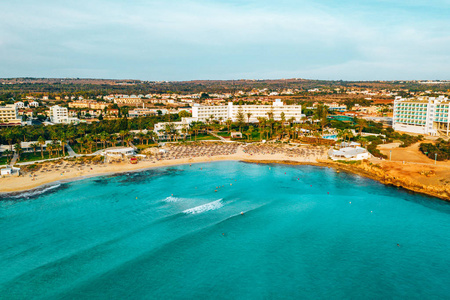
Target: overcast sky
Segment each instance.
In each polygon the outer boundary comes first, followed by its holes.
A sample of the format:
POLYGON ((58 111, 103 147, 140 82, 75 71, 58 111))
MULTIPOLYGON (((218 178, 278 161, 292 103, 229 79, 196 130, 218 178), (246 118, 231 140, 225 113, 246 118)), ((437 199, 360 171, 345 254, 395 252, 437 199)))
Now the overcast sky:
POLYGON ((195 0, 191 1, 97 0, 58 1, 54 0, 15 0, 2 2, 0 12, 0 77, 76 77, 157 80, 306 78, 312 79, 361 80, 426 79, 450 79, 450 0, 321 0, 313 1, 291 0, 195 0))

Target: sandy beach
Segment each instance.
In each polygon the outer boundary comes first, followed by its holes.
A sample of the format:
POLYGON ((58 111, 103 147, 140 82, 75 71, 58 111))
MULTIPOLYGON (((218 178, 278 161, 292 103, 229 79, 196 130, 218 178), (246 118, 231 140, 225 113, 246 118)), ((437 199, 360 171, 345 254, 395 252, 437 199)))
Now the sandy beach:
MULTIPOLYGON (((331 167, 339 170, 355 173, 381 182, 385 184, 402 187, 412 191, 430 195, 445 200, 450 201, 450 164, 446 162, 438 162, 435 166, 433 161, 418 153, 417 144, 407 148, 393 148, 393 156, 411 160, 410 162, 373 159, 357 164, 349 164, 334 162, 328 159, 327 154, 328 149, 324 147, 276 145, 237 145, 231 146, 218 143, 214 144, 208 143, 193 147, 184 145, 175 146, 171 145, 165 148, 166 154, 154 156, 140 161, 135 165, 128 162, 99 163, 87 161, 81 162, 66 161, 42 163, 38 171, 24 171, 20 177, 6 177, 0 179, 0 193, 22 192, 58 182, 66 182, 90 177, 175 165, 230 160, 260 163, 306 164, 331 167)), ((390 150, 381 150, 385 153, 390 150)))
MULTIPOLYGON (((305 155, 297 156, 281 151, 274 151, 276 148, 280 149, 285 147, 279 147, 267 146, 263 148, 268 150, 262 152, 250 151, 242 146, 238 146, 235 153, 223 155, 214 155, 210 154, 193 157, 185 157, 171 156, 157 160, 151 158, 147 160, 141 160, 136 164, 132 164, 128 162, 98 163, 89 163, 77 164, 68 161, 50 162, 42 163, 42 168, 38 171, 24 171, 21 176, 16 176, 0 178, 0 193, 21 192, 40 187, 55 182, 66 182, 89 177, 105 175, 124 172, 142 170, 150 168, 184 164, 230 160, 244 161, 247 160, 259 160, 263 161, 268 159, 278 161, 282 161, 287 160, 295 162, 304 162, 313 163, 320 159, 326 159, 326 149, 320 147, 320 155, 319 151, 309 152, 305 151, 305 155), (269 154, 268 148, 272 150, 269 154)), ((167 153, 175 152, 169 148, 167 153)), ((209 144, 204 147, 211 147, 209 144)))

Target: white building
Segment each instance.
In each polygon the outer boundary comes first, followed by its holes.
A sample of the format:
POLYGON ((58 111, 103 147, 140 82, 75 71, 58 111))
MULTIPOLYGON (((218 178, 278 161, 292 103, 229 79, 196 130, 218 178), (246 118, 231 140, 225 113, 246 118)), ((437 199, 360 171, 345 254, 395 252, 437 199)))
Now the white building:
POLYGON ((64 107, 61 107, 57 105, 50 107, 50 118, 51 122, 57 124, 64 123, 64 124, 68 123, 69 116, 68 115, 68 108, 64 107))
POLYGON ((39 103, 35 101, 33 101, 29 103, 29 107, 38 107, 39 105, 39 103))
POLYGON ((16 102, 14 103, 18 109, 22 109, 26 107, 25 106, 24 102, 18 101, 20 102, 16 102))
POLYGON ((200 121, 204 122, 208 119, 221 120, 226 121, 228 118, 236 122, 239 111, 243 111, 242 112, 246 121, 248 120, 248 114, 250 114, 249 122, 257 122, 259 117, 269 118, 268 117, 271 113, 274 120, 281 120, 281 114, 284 113, 286 121, 293 117, 296 121, 300 121, 302 117, 301 110, 302 109, 301 105, 285 105, 280 99, 276 99, 272 105, 235 105, 229 101, 228 105, 216 106, 202 106, 195 103, 192 109, 192 118, 196 121, 200 121))
POLYGON ((334 160, 361 160, 368 159, 370 158, 370 154, 365 148, 359 147, 346 147, 336 150, 338 149, 333 149, 329 150, 328 154, 331 159, 334 160))
POLYGON ((409 99, 398 97, 397 96, 394 102, 393 119, 393 126, 394 130, 419 134, 428 135, 449 135, 450 131, 449 106, 450 104, 449 99, 443 96, 438 97, 421 97, 409 99))
POLYGON ((182 121, 178 122, 164 122, 156 123, 154 126, 154 131, 157 135, 159 140, 160 139, 167 139, 170 137, 169 136, 166 132, 166 125, 172 125, 174 130, 177 131, 178 135, 182 136, 187 135, 185 131, 189 129, 191 123, 195 121, 197 121, 193 118, 182 118, 182 121))
POLYGON ((51 107, 50 108, 49 114, 50 118, 50 121, 54 124, 62 124, 79 123, 79 119, 75 118, 69 117, 68 112, 68 108, 56 105, 51 107))
POLYGON ((117 148, 104 150, 102 153, 102 155, 109 157, 123 158, 124 157, 134 156, 136 154, 135 150, 131 147, 119 147, 117 148))
POLYGON ((0 124, 3 125, 21 125, 21 120, 18 114, 18 107, 14 104, 8 104, 4 106, 0 106, 0 124))

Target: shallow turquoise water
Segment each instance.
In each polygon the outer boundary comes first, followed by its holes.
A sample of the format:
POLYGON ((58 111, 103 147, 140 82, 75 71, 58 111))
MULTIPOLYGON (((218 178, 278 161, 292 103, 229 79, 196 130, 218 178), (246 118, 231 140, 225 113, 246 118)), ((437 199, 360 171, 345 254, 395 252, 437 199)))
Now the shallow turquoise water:
POLYGON ((65 184, 36 196, 9 198, 0 201, 0 299, 74 299, 170 299, 174 298, 219 299, 274 299, 293 298, 322 299, 397 298, 420 299, 444 299, 450 296, 450 205, 440 200, 413 194, 355 175, 335 172, 331 169, 307 166, 260 165, 237 162, 218 162, 162 168, 116 176, 93 178, 65 184))

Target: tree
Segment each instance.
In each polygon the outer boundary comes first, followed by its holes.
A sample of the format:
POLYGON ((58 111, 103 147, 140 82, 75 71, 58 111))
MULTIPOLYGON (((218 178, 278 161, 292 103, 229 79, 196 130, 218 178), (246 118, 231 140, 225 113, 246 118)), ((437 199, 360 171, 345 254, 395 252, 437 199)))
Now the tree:
POLYGON ((362 131, 367 125, 367 121, 365 119, 359 118, 355 118, 356 126, 356 127, 358 130, 358 135, 360 136, 362 132, 362 131))
POLYGON ((262 136, 263 132, 262 128, 266 127, 265 126, 266 120, 264 117, 258 117, 257 120, 258 118, 258 122, 259 130, 260 140, 262 140, 262 136))
POLYGON ((36 153, 36 149, 39 148, 39 143, 33 143, 30 145, 33 149, 33 153, 35 154, 36 153))
POLYGON ((284 124, 286 120, 286 117, 284 112, 281 112, 280 116, 282 124, 284 124))
POLYGON ((143 132, 139 132, 137 135, 138 138, 140 142, 140 145, 143 145, 143 141, 145 137, 145 134, 143 132))
POLYGON ((41 135, 38 139, 38 142, 40 146, 41 150, 41 156, 43 160, 44 158, 43 150, 43 146, 44 146, 46 142, 44 138, 41 135))
POLYGON ((63 155, 64 157, 65 155, 65 146, 67 143, 66 134, 65 132, 61 132, 60 135, 59 139, 60 141, 60 145, 62 149, 63 155))
POLYGON ((252 136, 253 130, 254 132, 254 128, 253 126, 249 126, 248 131, 246 133, 248 140, 250 140, 252 136))
POLYGON ((230 128, 232 124, 233 123, 231 119, 227 119, 226 122, 227 128, 228 126, 228 134, 230 134, 230 128))
POLYGON ((6 155, 7 159, 7 163, 9 164, 11 160, 10 157, 13 153, 13 151, 7 149, 7 150, 4 151, 3 154, 6 155))
POLYGON ((22 148, 20 143, 16 143, 14 146, 14 149, 18 156, 18 160, 20 160, 20 155, 22 152, 22 148))
POLYGON ((253 114, 249 112, 245 115, 247 115, 247 119, 248 123, 247 121, 248 125, 250 122, 249 123, 250 118, 252 115, 253 114))
POLYGON ((242 127, 245 121, 245 117, 242 109, 242 106, 239 106, 238 111, 236 116, 236 120, 238 124, 239 128, 239 131, 242 132, 242 127))
POLYGON ((123 130, 122 129, 119 133, 120 136, 122 141, 122 145, 125 146, 125 136, 128 134, 127 131, 123 130))

